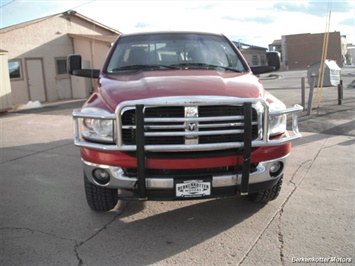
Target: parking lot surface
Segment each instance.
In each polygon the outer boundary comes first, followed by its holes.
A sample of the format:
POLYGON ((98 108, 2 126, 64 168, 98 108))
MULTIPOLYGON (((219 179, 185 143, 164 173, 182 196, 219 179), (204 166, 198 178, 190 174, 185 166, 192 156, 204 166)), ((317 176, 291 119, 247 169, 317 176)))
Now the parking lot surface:
MULTIPOLYGON (((97 213, 90 210, 86 203, 83 185, 83 176, 79 149, 72 144, 73 128, 71 114, 72 110, 81 106, 82 100, 48 104, 41 108, 7 113, 0 115, 0 265, 292 265, 296 263, 300 265, 355 265, 355 147, 355 88, 350 86, 355 77, 355 68, 342 69, 342 77, 344 81, 344 99, 342 105, 338 105, 336 87, 323 88, 321 105, 308 115, 303 111, 299 122, 303 138, 294 142, 280 196, 266 205, 255 204, 242 197, 186 201, 138 201, 125 198, 119 201, 115 209, 106 213, 97 213)), ((301 77, 306 77, 306 71, 277 72, 273 75, 263 75, 261 79, 266 89, 290 106, 301 103, 301 77)))

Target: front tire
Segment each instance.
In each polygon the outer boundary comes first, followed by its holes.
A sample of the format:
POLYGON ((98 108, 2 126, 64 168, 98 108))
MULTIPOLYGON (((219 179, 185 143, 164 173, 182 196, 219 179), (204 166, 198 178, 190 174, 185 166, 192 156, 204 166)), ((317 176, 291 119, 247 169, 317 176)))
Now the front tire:
POLYGON ((84 172, 84 183, 85 191, 87 202, 90 208, 96 211, 102 211, 102 212, 111 210, 112 209, 116 206, 118 199, 118 193, 117 189, 114 189, 102 187, 96 185, 90 182, 84 172))
POLYGON ((251 201, 258 203, 266 203, 270 201, 275 200, 278 196, 281 190, 283 179, 283 175, 282 175, 277 183, 272 187, 263 191, 258 192, 249 194, 248 197, 251 201))

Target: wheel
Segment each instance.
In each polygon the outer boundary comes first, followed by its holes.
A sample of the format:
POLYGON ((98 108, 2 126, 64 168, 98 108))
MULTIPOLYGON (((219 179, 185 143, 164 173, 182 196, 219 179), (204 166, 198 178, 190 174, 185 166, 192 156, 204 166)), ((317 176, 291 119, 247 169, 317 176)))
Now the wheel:
POLYGON ((249 194, 248 197, 251 200, 257 203, 266 203, 270 201, 275 200, 278 196, 280 192, 282 185, 283 180, 283 176, 281 176, 278 182, 272 187, 266 190, 260 192, 249 194))
POLYGON ((112 209, 116 206, 118 199, 118 193, 117 189, 113 189, 109 188, 101 187, 93 184, 89 181, 84 172, 84 181, 85 191, 87 202, 90 208, 96 211, 108 211, 112 209))

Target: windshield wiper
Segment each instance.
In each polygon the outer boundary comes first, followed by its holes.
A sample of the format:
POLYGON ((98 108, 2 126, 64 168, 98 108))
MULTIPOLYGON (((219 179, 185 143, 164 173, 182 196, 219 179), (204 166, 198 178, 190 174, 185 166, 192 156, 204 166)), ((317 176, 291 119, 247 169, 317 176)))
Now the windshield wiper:
POLYGON ((112 69, 112 71, 130 70, 146 70, 167 69, 179 69, 179 68, 175 66, 163 65, 158 65, 160 64, 155 65, 139 64, 135 64, 137 65, 132 65, 124 66, 112 69))
POLYGON ((212 69, 220 69, 227 70, 235 72, 241 73, 242 71, 232 68, 223 66, 209 64, 203 63, 182 63, 178 64, 175 64, 170 66, 178 67, 195 68, 212 69))
POLYGON ((210 67, 215 67, 216 69, 220 68, 226 70, 235 72, 240 73, 244 72, 243 71, 229 67, 222 66, 218 66, 210 65, 210 67))

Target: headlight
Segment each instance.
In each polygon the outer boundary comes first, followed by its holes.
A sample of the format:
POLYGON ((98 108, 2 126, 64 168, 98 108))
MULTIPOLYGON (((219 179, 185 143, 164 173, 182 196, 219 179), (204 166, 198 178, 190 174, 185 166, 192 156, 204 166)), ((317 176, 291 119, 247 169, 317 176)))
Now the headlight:
POLYGON ((114 141, 115 124, 113 119, 105 119, 105 115, 111 114, 111 113, 103 109, 88 107, 80 109, 82 113, 86 113, 88 115, 92 114, 94 116, 87 118, 83 118, 82 123, 83 126, 82 131, 82 135, 85 139, 93 141, 113 143, 114 141))
POLYGON ((286 115, 278 115, 276 116, 270 116, 269 119, 269 136, 273 136, 281 134, 285 132, 286 130, 286 123, 287 119, 286 115))
POLYGON ((277 111, 286 109, 286 108, 285 104, 269 93, 266 94, 267 98, 266 99, 268 103, 269 107, 270 114, 269 119, 269 136, 273 136, 281 134, 285 132, 286 131, 287 115, 284 114, 280 115, 272 114, 273 111, 277 111))

